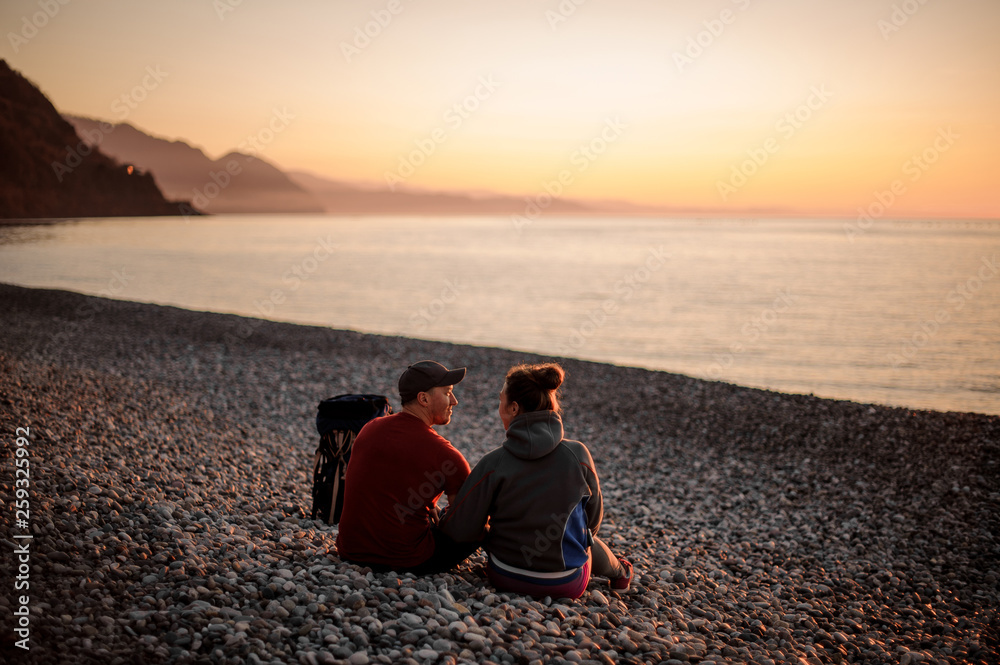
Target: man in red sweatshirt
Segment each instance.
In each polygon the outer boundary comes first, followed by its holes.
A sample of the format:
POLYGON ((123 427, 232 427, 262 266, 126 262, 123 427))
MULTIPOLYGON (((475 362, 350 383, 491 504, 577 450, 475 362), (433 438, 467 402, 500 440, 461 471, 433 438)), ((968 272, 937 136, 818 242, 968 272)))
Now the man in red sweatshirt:
POLYGON ((401 412, 369 421, 357 435, 346 471, 344 501, 336 547, 343 559, 382 571, 391 570, 428 574, 449 569, 466 558, 478 547, 477 543, 458 544, 437 529, 437 501, 443 493, 451 502, 471 470, 466 458, 432 427, 450 423, 453 408, 459 403, 452 390, 465 376, 466 368, 448 369, 435 361, 425 360, 410 365, 401 375, 398 384, 402 408, 401 412))

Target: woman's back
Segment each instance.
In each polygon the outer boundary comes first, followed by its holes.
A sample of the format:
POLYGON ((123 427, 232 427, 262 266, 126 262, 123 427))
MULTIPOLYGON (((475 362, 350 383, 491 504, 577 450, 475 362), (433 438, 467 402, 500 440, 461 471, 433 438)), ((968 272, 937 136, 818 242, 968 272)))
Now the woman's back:
POLYGON ((487 549, 504 563, 520 568, 545 572, 566 570, 578 567, 586 560, 590 530, 596 530, 600 523, 602 506, 598 481, 590 453, 581 442, 564 440, 561 417, 553 411, 539 411, 519 416, 512 422, 503 446, 487 455, 480 463, 484 477, 493 490, 488 513, 490 517, 490 534, 487 540, 487 549))
POLYGON ((628 588, 633 572, 627 560, 620 562, 597 536, 604 509, 599 483, 590 451, 579 441, 564 440, 557 392, 566 374, 557 363, 537 365, 520 365, 509 369, 499 395, 498 414, 507 436, 502 446, 480 459, 463 485, 456 503, 449 508, 439 528, 458 543, 482 540, 488 521, 490 526, 483 543, 489 555, 488 576, 496 588, 539 596, 578 598, 585 590, 592 570, 610 578, 614 589, 628 588))

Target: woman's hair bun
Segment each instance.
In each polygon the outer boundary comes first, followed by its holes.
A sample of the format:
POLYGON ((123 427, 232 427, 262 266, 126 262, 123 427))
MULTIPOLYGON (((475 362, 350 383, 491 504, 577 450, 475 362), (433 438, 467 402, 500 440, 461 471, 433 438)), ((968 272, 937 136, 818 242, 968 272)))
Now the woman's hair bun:
POLYGON ((532 365, 522 364, 511 368, 506 375, 504 391, 508 400, 517 403, 523 412, 531 412, 545 410, 560 411, 557 392, 565 377, 565 371, 556 363, 532 365))
POLYGON ((545 364, 543 365, 538 365, 532 368, 532 376, 538 382, 539 386, 546 390, 555 390, 559 388, 564 380, 565 374, 564 370, 557 364, 545 364))

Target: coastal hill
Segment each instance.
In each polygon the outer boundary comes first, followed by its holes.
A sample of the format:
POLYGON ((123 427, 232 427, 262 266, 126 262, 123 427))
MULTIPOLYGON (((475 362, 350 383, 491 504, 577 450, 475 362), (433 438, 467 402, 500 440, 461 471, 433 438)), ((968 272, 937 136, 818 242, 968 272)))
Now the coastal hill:
MULTIPOLYGON (((162 191, 172 197, 190 199, 196 209, 209 213, 263 213, 286 212, 368 215, 375 214, 447 215, 452 214, 524 214, 527 204, 523 197, 461 192, 438 192, 400 187, 392 190, 383 185, 367 185, 344 182, 301 171, 284 171, 259 156, 234 151, 214 160, 199 149, 183 141, 174 141, 154 136, 126 123, 109 123, 102 120, 66 115, 83 139, 110 155, 152 173, 162 191)), ((623 202, 608 201, 599 203, 575 201, 567 198, 556 198, 545 209, 546 213, 579 214, 610 212, 641 214, 663 212, 623 202)))
POLYGON ((0 218, 27 219, 34 218, 173 215, 180 214, 183 204, 169 202, 162 194, 151 176, 128 164, 119 163, 97 150, 92 150, 82 144, 71 125, 63 119, 48 98, 31 82, 12 69, 5 60, 0 59, 0 218))
POLYGON ((99 120, 67 115, 66 120, 73 124, 82 138, 111 156, 133 164, 152 173, 159 187, 169 196, 190 199, 196 209, 209 213, 325 212, 315 197, 290 180, 281 170, 260 157, 235 151, 213 160, 201 150, 183 141, 173 141, 148 134, 127 123, 114 124, 99 120))
MULTIPOLYGON (((290 178, 319 197, 327 212, 341 214, 423 214, 436 215, 459 214, 522 214, 527 204, 523 198, 495 195, 478 195, 454 192, 435 192, 400 188, 394 191, 384 187, 354 185, 321 177, 307 172, 290 172, 290 178)), ((545 211, 559 213, 585 213, 599 211, 582 203, 565 199, 555 199, 545 211)))

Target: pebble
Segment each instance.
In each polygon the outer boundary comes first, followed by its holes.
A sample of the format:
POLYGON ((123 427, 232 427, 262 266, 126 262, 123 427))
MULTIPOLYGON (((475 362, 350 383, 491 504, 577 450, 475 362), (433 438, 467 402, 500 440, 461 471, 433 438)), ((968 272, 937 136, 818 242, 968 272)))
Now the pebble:
POLYGON ((8 315, 0 342, 0 415, 14 426, 31 426, 33 465, 46 470, 32 479, 32 601, 49 620, 32 623, 32 661, 61 664, 67 651, 82 662, 406 663, 509 662, 799 662, 989 663, 998 632, 988 608, 1000 607, 994 538, 1000 531, 1000 475, 997 468, 1000 417, 910 411, 784 395, 659 373, 568 360, 564 402, 567 436, 582 440, 592 451, 604 493, 604 537, 615 553, 632 561, 637 577, 628 591, 616 591, 595 576, 581 600, 533 599, 496 590, 485 580, 482 552, 449 573, 423 577, 373 572, 337 558, 334 528, 310 519, 308 473, 315 448, 315 403, 329 395, 370 389, 392 395, 401 359, 384 355, 382 344, 405 345, 407 357, 431 357, 469 369, 451 425, 440 429, 474 463, 497 443, 496 380, 525 354, 277 324, 260 325, 245 339, 224 337, 242 319, 51 292, 30 292, 0 285, 8 315), (44 343, 44 331, 58 329, 85 302, 99 303, 73 332, 72 356, 44 343))

